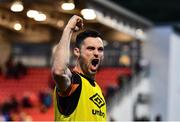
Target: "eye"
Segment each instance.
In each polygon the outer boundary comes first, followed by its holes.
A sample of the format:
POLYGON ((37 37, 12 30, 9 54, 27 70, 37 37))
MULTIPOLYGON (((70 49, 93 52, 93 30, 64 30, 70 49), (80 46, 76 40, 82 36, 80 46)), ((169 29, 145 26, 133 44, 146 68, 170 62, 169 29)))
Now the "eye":
POLYGON ((88 47, 86 48, 91 51, 95 50, 95 47, 90 46, 88 47))
POLYGON ((97 49, 99 50, 97 51, 103 52, 105 50, 103 49, 105 48, 101 47, 97 49))

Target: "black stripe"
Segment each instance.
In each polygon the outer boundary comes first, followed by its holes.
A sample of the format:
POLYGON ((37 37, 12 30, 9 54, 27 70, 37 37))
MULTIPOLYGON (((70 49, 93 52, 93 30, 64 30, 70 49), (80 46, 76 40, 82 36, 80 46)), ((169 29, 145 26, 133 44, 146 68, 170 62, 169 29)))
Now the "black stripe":
POLYGON ((81 76, 88 80, 90 84, 94 87, 95 87, 95 80, 90 78, 87 76, 80 73, 81 76))
POLYGON ((76 108, 77 107, 80 95, 82 86, 82 82, 80 76, 77 74, 73 73, 72 78, 72 83, 75 84, 79 84, 78 88, 73 92, 70 96, 64 97, 58 95, 57 90, 56 93, 57 103, 58 109, 60 113, 66 116, 68 116, 73 113, 76 108))

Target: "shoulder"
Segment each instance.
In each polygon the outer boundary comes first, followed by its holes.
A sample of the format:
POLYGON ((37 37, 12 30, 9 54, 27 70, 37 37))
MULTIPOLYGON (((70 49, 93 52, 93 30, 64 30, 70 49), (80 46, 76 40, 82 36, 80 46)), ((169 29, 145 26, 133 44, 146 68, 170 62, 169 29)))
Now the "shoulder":
POLYGON ((56 88, 56 91, 58 95, 62 97, 65 97, 72 96, 70 95, 77 91, 79 90, 76 90, 77 88, 81 86, 81 78, 77 73, 73 72, 70 73, 72 73, 71 80, 71 84, 69 88, 65 91, 62 92, 59 88, 56 88))

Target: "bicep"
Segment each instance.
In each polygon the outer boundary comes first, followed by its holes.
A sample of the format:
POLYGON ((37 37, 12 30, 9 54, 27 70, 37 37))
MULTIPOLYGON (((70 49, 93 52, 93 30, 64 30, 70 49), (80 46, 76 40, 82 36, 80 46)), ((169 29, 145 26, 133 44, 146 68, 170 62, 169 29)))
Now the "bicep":
POLYGON ((66 89, 70 87, 71 83, 71 79, 72 75, 71 70, 70 72, 69 68, 67 68, 64 73, 59 75, 60 74, 57 74, 53 73, 54 81, 55 79, 56 87, 61 91, 66 91, 66 89))

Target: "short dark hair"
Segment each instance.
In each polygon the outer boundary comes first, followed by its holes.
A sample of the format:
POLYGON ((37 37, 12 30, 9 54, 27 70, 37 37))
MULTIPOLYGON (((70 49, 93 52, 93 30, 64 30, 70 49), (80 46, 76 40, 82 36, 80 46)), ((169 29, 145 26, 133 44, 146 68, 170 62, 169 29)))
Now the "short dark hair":
POLYGON ((75 47, 81 48, 80 47, 81 45, 84 40, 88 37, 98 37, 102 38, 99 32, 98 32, 94 30, 90 29, 85 31, 84 31, 78 34, 76 38, 75 47))

